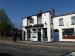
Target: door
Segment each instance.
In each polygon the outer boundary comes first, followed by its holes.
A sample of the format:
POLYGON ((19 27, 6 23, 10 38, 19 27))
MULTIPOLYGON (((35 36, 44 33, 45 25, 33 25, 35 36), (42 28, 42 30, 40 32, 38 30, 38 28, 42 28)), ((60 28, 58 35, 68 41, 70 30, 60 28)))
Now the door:
POLYGON ((47 36, 47 28, 44 28, 43 31, 43 41, 47 41, 48 37, 47 36))
POLYGON ((26 33, 24 31, 24 39, 22 40, 25 40, 25 35, 26 33))
POLYGON ((38 41, 41 41, 41 29, 38 29, 38 41))
POLYGON ((30 30, 27 30, 27 40, 30 41, 30 30))
POLYGON ((55 32, 53 33, 54 35, 54 42, 58 42, 59 40, 59 32, 55 32))

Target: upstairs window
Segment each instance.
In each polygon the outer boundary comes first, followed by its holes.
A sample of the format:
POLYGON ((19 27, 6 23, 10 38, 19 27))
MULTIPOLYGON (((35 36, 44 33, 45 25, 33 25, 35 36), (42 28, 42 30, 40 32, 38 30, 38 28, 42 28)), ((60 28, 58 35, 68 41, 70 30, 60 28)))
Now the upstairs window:
POLYGON ((63 18, 60 18, 59 21, 59 26, 63 26, 64 25, 63 22, 63 18))
POLYGON ((72 16, 71 19, 72 25, 75 25, 75 16, 72 16))
POLYGON ((41 24, 42 20, 42 13, 41 13, 37 15, 37 23, 40 24, 41 24))
POLYGON ((34 23, 34 19, 32 18, 30 17, 32 16, 26 18, 28 19, 28 24, 34 23))
POLYGON ((32 18, 30 18, 30 23, 34 23, 34 19, 32 18))

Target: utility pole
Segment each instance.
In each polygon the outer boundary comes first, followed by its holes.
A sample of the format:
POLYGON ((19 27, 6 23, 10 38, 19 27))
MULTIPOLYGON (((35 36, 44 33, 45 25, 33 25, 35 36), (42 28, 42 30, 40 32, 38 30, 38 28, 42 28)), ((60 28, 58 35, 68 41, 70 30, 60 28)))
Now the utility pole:
POLYGON ((51 37, 54 42, 55 37, 54 39, 54 29, 53 22, 53 18, 55 15, 55 8, 56 0, 51 0, 51 16, 52 14, 51 19, 51 26, 52 24, 51 33, 51 37))

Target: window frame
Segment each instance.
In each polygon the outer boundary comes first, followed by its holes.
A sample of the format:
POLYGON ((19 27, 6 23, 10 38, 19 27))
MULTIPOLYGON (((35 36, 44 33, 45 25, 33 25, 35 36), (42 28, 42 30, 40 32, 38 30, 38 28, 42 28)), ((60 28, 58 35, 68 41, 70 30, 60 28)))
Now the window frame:
POLYGON ((36 38, 36 34, 35 36, 36 32, 36 29, 33 29, 33 37, 31 38, 36 38))
POLYGON ((75 17, 74 19, 75 16, 72 16, 71 19, 71 25, 75 25, 75 21, 74 23, 75 17))
POLYGON ((38 13, 40 14, 37 14, 37 24, 40 24, 42 20, 42 13, 38 13), (40 22, 38 21, 41 20, 40 22))
POLYGON ((34 23, 34 19, 32 18, 30 18, 30 23, 34 23))
POLYGON ((63 35, 65 35, 70 36, 71 34, 71 36, 74 35, 75 31, 74 33, 74 28, 70 28, 66 29, 62 29, 63 31, 63 35))
POLYGON ((60 18, 59 21, 59 26, 64 26, 63 18, 60 18), (62 20, 62 24, 61 25, 60 20, 62 20))

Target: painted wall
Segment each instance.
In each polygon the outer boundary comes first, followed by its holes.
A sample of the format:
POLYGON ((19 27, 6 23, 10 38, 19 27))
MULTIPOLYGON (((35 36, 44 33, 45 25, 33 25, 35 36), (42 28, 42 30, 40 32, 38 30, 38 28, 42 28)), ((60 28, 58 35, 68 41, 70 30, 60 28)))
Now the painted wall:
POLYGON ((75 14, 69 14, 71 15, 66 15, 53 18, 54 29, 58 29, 59 31, 59 41, 75 41, 75 39, 63 39, 62 30, 62 29, 67 28, 65 29, 70 28, 75 28, 75 25, 71 25, 72 22, 71 19, 72 16, 75 16, 75 14), (62 18, 63 18, 63 21, 64 25, 63 26, 59 26, 59 19, 62 18))
MULTIPOLYGON (((27 37, 26 33, 27 31, 25 28, 26 25, 27 27, 27 18, 24 18, 22 21, 22 39, 23 41, 26 36, 27 37), (24 32, 25 32, 25 33, 24 34, 24 32)), ((28 38, 26 38, 26 39, 27 39, 28 38)))
POLYGON ((42 16, 42 23, 43 23, 45 28, 47 28, 48 23, 47 25, 47 23, 49 15, 48 14, 50 13, 43 13, 42 16))
POLYGON ((54 39, 51 38, 51 16, 50 12, 46 12, 48 13, 43 13, 42 18, 42 23, 45 25, 43 26, 47 28, 47 32, 48 42, 50 42, 54 39))
MULTIPOLYGON (((45 13, 42 13, 42 18, 41 19, 42 19, 42 22, 41 23, 44 24, 44 28, 47 28, 47 37, 49 38, 47 40, 48 40, 48 42, 51 42, 52 41, 52 38, 51 38, 51 15, 50 15, 50 12, 45 12, 45 13)), ((22 25, 23 25, 23 28, 22 28, 24 31, 27 32, 27 30, 24 27, 27 26, 27 23, 28 21, 27 21, 27 18, 23 19, 22 25)), ((31 38, 30 38, 31 41, 38 41, 38 37, 36 33, 36 38, 32 38, 33 37, 33 33, 31 33, 31 38)), ((34 25, 37 24, 37 15, 32 16, 33 19, 34 19, 34 23, 30 25, 34 25)), ((27 37, 27 35, 25 34, 26 35, 25 37, 27 37)), ((31 30, 31 32, 34 32, 31 30)), ((41 34, 43 33, 41 32, 41 34)), ((42 37, 42 36, 41 36, 42 37)), ((26 38, 27 39, 27 38, 26 38)), ((42 38, 41 39, 42 39, 42 38)), ((43 40, 42 40, 43 41, 43 40)))
MULTIPOLYGON (((51 36, 51 25, 50 20, 51 22, 51 16, 49 12, 44 13, 42 15, 42 19, 41 17, 42 21, 41 23, 44 25, 44 28, 47 28, 47 37, 48 37, 47 41, 50 42, 52 41, 51 36)), ((33 25, 37 24, 37 16, 32 16, 32 17, 34 20, 34 24, 33 25)), ((31 41, 38 41, 38 36, 36 35, 37 38, 31 38, 31 41)), ((42 38, 42 36, 41 37, 41 41, 43 41, 42 38)), ((42 32, 40 33, 42 34, 42 32)), ((33 35, 32 33, 31 35, 33 35)))
POLYGON ((22 26, 27 26, 27 18, 24 18, 22 22, 22 26))
POLYGON ((33 25, 37 24, 37 16, 33 16, 31 17, 35 20, 34 21, 33 25))

